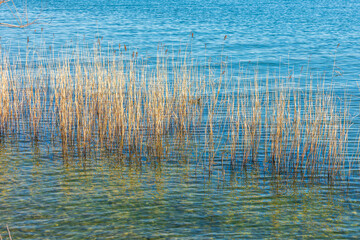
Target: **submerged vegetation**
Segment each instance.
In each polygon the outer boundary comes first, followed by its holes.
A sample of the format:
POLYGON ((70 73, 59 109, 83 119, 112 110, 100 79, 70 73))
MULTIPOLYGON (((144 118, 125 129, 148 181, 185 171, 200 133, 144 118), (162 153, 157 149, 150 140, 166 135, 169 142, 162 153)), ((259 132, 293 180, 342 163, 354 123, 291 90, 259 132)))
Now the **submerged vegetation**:
POLYGON ((297 74, 289 70, 286 75, 279 70, 273 73, 269 70, 267 76, 260 76, 257 68, 252 69, 241 67, 236 71, 227 65, 227 58, 212 62, 210 57, 202 61, 195 61, 188 50, 170 55, 165 47, 160 47, 157 59, 152 61, 139 58, 137 52, 129 53, 125 45, 103 51, 98 43, 93 49, 67 49, 57 56, 53 53, 27 52, 25 58, 11 58, 7 52, 1 49, 0 72, 0 134, 2 139, 7 137, 24 138, 34 143, 41 141, 61 147, 63 158, 85 157, 95 151, 113 154, 125 161, 140 165, 147 161, 162 162, 179 156, 186 162, 191 162, 209 172, 235 169, 254 168, 285 176, 318 176, 332 179, 352 173, 351 169, 358 161, 358 143, 350 146, 348 142, 351 123, 346 99, 338 98, 323 76, 316 76, 308 69, 303 69, 297 74))

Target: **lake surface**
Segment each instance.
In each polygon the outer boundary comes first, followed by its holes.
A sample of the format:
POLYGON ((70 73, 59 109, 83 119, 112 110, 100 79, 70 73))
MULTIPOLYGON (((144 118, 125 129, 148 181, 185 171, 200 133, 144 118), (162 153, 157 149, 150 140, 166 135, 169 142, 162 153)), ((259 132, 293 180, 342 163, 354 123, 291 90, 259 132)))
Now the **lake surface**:
POLYGON ((141 170, 129 167, 122 167, 111 160, 84 164, 64 164, 46 154, 29 149, 24 149, 22 154, 11 152, 19 152, 9 146, 1 152, 1 210, 2 222, 10 224, 15 239, 102 239, 189 238, 217 238, 314 238, 318 239, 339 238, 357 238, 359 234, 359 179, 355 179, 350 184, 338 182, 334 185, 315 183, 302 184, 291 181, 285 182, 267 175, 252 173, 222 177, 212 176, 210 180, 201 170, 197 174, 193 168, 179 164, 170 164, 159 166, 146 166, 141 170))
MULTIPOLYGON (((43 23, 24 30, 12 29, 1 29, 1 44, 10 44, 14 47, 23 46, 29 36, 30 42, 35 43, 42 39, 48 44, 54 43, 58 49, 71 41, 93 40, 96 36, 103 37, 104 41, 116 44, 126 44, 130 50, 137 49, 141 55, 151 55, 155 53, 159 42, 177 48, 180 44, 188 44, 191 38, 193 54, 200 56, 204 55, 204 46, 207 45, 207 55, 212 56, 220 55, 223 51, 234 62, 245 61, 253 61, 266 66, 278 65, 280 57, 293 64, 306 64, 310 58, 313 67, 318 67, 325 71, 327 66, 332 66, 337 45, 340 44, 337 54, 337 62, 344 72, 358 78, 360 43, 359 45, 360 18, 358 14, 360 7, 360 3, 355 0, 343 1, 339 0, 329 1, 315 1, 309 0, 298 2, 284 0, 280 1, 261 0, 257 1, 199 1, 195 0, 187 1, 81 1, 35 1, 28 1, 29 19, 39 19, 39 23, 43 23), (194 38, 189 37, 194 32, 194 38), (228 39, 223 41, 226 34, 228 39)), ((6 8, 2 8, 3 18, 11 18, 6 12, 6 8)))
MULTIPOLYGON (((61 151, 45 142, 39 142, 39 146, 32 146, 27 139, 16 140, 6 139, 0 145, 0 234, 4 237, 8 223, 14 239, 98 239, 216 238, 314 238, 318 239, 355 238, 360 237, 360 212, 359 169, 353 169, 354 173, 349 177, 330 182, 323 179, 286 180, 253 170, 241 173, 228 171, 226 175, 216 172, 210 177, 195 164, 180 163, 174 159, 168 159, 162 164, 146 164, 140 168, 126 164, 121 164, 111 157, 97 156, 85 161, 65 161, 61 156, 61 151)), ((39 24, 23 29, 0 28, 0 45, 14 55, 25 50, 28 45, 34 49, 51 46, 54 51, 60 51, 63 46, 81 44, 102 38, 103 44, 126 45, 129 51, 137 51, 143 57, 156 58, 158 44, 164 44, 174 50, 189 47, 194 58, 228 56, 230 67, 250 62, 251 66, 258 66, 264 73, 283 65, 286 72, 288 63, 298 71, 309 64, 315 73, 326 73, 331 78, 336 51, 336 68, 341 74, 330 82, 340 97, 345 91, 351 98, 351 117, 358 115, 360 66, 360 2, 356 0, 308 1, 231 0, 209 1, 92 1, 78 0, 54 1, 44 0, 40 1, 28 1, 29 20, 39 17, 39 24)), ((5 22, 12 16, 3 5, 0 11, 0 22, 5 22)), ((359 119, 354 118, 354 130, 358 129, 359 119)))

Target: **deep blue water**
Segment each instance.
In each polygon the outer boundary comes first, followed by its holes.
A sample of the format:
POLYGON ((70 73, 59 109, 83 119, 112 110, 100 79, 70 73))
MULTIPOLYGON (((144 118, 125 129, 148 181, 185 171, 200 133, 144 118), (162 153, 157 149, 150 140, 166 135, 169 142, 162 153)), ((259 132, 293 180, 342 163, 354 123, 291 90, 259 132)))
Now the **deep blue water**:
MULTIPOLYGON (((56 157, 60 153, 48 153, 43 149, 39 152, 27 147, 18 149, 10 144, 3 144, 0 153, 0 233, 4 236, 6 223, 13 231, 13 239, 80 239, 95 238, 104 239, 135 238, 267 238, 356 238, 360 235, 359 178, 354 176, 350 182, 342 182, 338 185, 314 184, 284 185, 266 175, 228 176, 226 180, 214 177, 211 181, 199 173, 195 178, 194 169, 181 166, 164 167, 160 172, 150 168, 140 171, 96 162, 87 167, 75 165, 68 166, 56 157)), ((299 1, 273 0, 163 1, 68 0, 62 1, 45 0, 41 1, 29 0, 27 7, 29 20, 38 18, 38 23, 24 29, 0 28, 0 45, 14 55, 30 46, 34 49, 43 47, 42 42, 58 51, 67 44, 94 42, 96 38, 103 38, 103 44, 124 45, 131 51, 138 51, 141 56, 155 57, 158 45, 163 44, 176 50, 189 46, 193 57, 201 58, 205 56, 228 56, 231 65, 251 63, 266 71, 289 63, 297 69, 309 64, 314 71, 321 73, 325 71, 331 76, 336 52, 336 67, 343 74, 334 80, 338 92, 347 92, 356 97, 352 100, 352 104, 358 101, 360 70, 360 0, 330 0, 326 1, 310 0, 299 1)), ((4 4, 0 9, 0 22, 16 23, 4 4)), ((19 9, 25 9, 21 1, 15 1, 19 9)), ((351 108, 352 115, 356 116, 358 109, 351 108)))
MULTIPOLYGON (((66 42, 75 41, 81 42, 84 38, 89 41, 98 36, 113 44, 125 44, 131 49, 137 49, 141 55, 150 55, 155 53, 159 42, 176 48, 181 44, 189 44, 193 32, 192 47, 194 56, 203 56, 205 43, 208 56, 214 56, 222 54, 230 57, 232 61, 236 63, 240 61, 253 61, 265 66, 278 65, 280 58, 284 61, 299 65, 306 64, 311 58, 311 65, 322 70, 327 70, 333 63, 336 46, 340 44, 337 54, 337 64, 345 74, 358 80, 358 75, 360 47, 359 35, 360 29, 360 2, 355 0, 320 1, 316 0, 294 1, 246 0, 232 1, 142 1, 82 1, 53 1, 46 0, 42 1, 28 1, 29 20, 38 19, 40 23, 24 30, 1 28, 0 33, 2 45, 23 46, 29 36, 30 43, 38 43, 40 39, 49 44, 54 43, 56 47, 64 46, 66 42), (223 41, 226 34, 228 39, 223 41)), ((7 8, 2 7, 0 21, 11 21, 11 15, 6 13, 7 8)), ((24 5, 18 4, 19 9, 24 5)))

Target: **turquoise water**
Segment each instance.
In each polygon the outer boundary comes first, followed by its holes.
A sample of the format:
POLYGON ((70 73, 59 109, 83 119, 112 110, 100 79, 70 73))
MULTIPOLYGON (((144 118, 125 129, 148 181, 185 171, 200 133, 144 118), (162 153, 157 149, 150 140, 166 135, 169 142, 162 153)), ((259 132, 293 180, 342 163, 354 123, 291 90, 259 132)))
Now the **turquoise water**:
MULTIPOLYGON (((205 239, 212 238, 358 238, 360 234, 360 201, 358 173, 346 179, 329 182, 323 179, 279 179, 269 174, 252 170, 240 173, 229 171, 224 174, 216 172, 210 177, 195 165, 169 158, 164 164, 152 163, 139 167, 123 164, 112 156, 95 156, 85 161, 65 161, 58 149, 41 142, 33 147, 26 138, 16 142, 7 139, 0 142, 0 234, 4 237, 8 223, 14 239, 82 239, 201 238, 205 239)), ((346 91, 352 97, 351 115, 356 116, 358 112, 360 61, 360 1, 328 1, 212 1, 43 1, 28 1, 29 20, 39 17, 39 23, 25 29, 0 28, 0 45, 14 54, 28 46, 34 49, 51 46, 56 52, 65 45, 74 45, 102 37, 103 44, 124 45, 131 51, 138 51, 142 57, 155 58, 158 44, 164 44, 176 50, 188 46, 195 58, 228 56, 230 65, 237 66, 239 62, 259 67, 265 71, 289 63, 298 69, 309 64, 314 72, 326 72, 331 76, 336 52, 336 69, 342 73, 331 82, 339 95, 346 91)), ((0 22, 12 21, 9 12, 2 5, 0 13, 0 22)))

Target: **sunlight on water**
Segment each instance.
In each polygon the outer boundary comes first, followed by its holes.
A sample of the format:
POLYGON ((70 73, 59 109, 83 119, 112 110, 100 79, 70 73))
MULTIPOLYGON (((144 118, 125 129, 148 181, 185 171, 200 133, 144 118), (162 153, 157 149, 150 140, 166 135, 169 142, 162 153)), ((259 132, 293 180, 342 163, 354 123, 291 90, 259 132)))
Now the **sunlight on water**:
MULTIPOLYGON (((43 129, 37 137, 33 133, 37 126, 32 124, 30 110, 21 111, 21 119, 8 131, 4 131, 7 121, 1 118, 0 132, 0 233, 3 238, 8 235, 7 224, 13 239, 152 239, 164 238, 207 239, 267 238, 356 239, 360 234, 360 169, 358 152, 359 114, 360 45, 358 39, 360 28, 360 2, 356 0, 314 1, 231 0, 211 1, 189 0, 173 1, 140 1, 27 0, 28 19, 38 19, 38 23, 22 29, 0 27, 1 55, 9 57, 9 63, 1 56, 0 66, 8 64, 10 71, 0 70, 2 79, 23 79, 21 89, 31 85, 23 76, 22 69, 28 69, 46 89, 54 90, 44 79, 61 73, 50 65, 40 69, 38 63, 49 63, 51 58, 59 67, 66 57, 75 61, 77 49, 89 49, 101 42, 103 56, 116 49, 115 53, 124 52, 124 64, 131 63, 131 53, 146 63, 146 70, 156 69, 158 57, 174 56, 174 62, 169 61, 169 79, 175 78, 172 63, 181 62, 196 76, 211 63, 211 71, 216 77, 214 83, 208 83, 213 92, 198 88, 196 92, 189 89, 187 104, 197 110, 205 98, 210 102, 204 109, 203 125, 194 125, 191 135, 161 137, 161 153, 159 157, 154 138, 138 140, 149 154, 137 156, 131 146, 120 152, 98 149, 98 138, 93 138, 86 151, 77 151, 75 134, 64 152, 64 139, 59 131, 51 131, 59 126, 57 117, 60 111, 56 107, 39 124, 43 129), (301 109, 303 128, 307 129, 306 117, 323 116, 323 128, 316 130, 323 133, 310 148, 330 149, 327 144, 333 141, 340 154, 327 150, 313 151, 318 154, 312 169, 320 170, 321 174, 294 174, 281 168, 263 168, 266 149, 276 150, 273 160, 296 152, 295 146, 306 150, 306 145, 294 140, 292 133, 297 126, 293 120, 294 96, 307 97, 315 91, 331 93, 327 96, 311 95, 315 100, 301 109), (236 102, 247 98, 242 107, 251 106, 254 110, 241 112, 242 119, 254 119, 265 114, 267 108, 275 116, 289 116, 283 132, 271 135, 277 128, 267 134, 264 120, 259 128, 249 128, 251 146, 258 146, 258 155, 254 157, 254 150, 235 151, 233 158, 228 157, 233 153, 225 139, 237 140, 231 134, 231 117, 229 103, 234 103, 232 113, 236 112, 236 102), (221 89, 212 128, 214 139, 209 139, 209 114, 211 110, 211 93, 216 93, 215 83, 222 76, 227 76, 226 88, 221 89), (282 93, 288 104, 279 114, 280 101, 273 103, 272 108, 261 107, 260 115, 256 115, 256 93, 261 95, 261 104, 265 103, 268 90, 275 95, 282 93), (339 173, 333 175, 321 170, 325 161, 335 155, 339 173), (295 144, 283 150, 262 143, 272 143, 284 136, 290 136, 284 140, 295 144), (13 64, 27 58, 33 60, 31 67, 13 64), (319 110, 323 115, 309 114, 309 107, 323 106, 319 110), (276 82, 280 74, 285 79, 282 92, 276 82), (230 98, 240 90, 246 93, 232 102, 230 98), (181 57, 184 53, 189 53, 187 62, 181 57), (236 85, 240 78, 247 84, 236 85), (261 130, 260 144, 255 143, 261 130), (259 81, 258 86, 253 81, 256 75, 259 81), (344 121, 340 126, 334 117, 344 121), (258 159, 258 166, 250 159, 258 159), (343 130, 347 135, 336 135, 343 130), (231 161, 238 163, 234 168, 231 161)), ((74 66, 93 67, 89 56, 82 56, 78 65, 70 61, 69 76, 74 66)), ((6 7, 0 6, 0 22, 11 21, 12 15, 6 7)), ((1 117, 8 100, 6 87, 1 84, 1 117)), ((29 98, 23 96, 19 109, 34 106, 29 98)), ((50 109, 49 102, 40 99, 38 109, 50 109)), ((154 90, 144 88, 142 94, 154 93, 165 85, 158 84, 154 90)), ((142 124, 152 131, 152 123, 144 117, 142 124)), ((140 109, 150 109, 144 116, 159 108, 145 105, 140 109)), ((100 136, 109 137, 105 127, 103 132, 93 130, 100 136)), ((104 110, 116 105, 103 102, 104 110)), ((105 71, 109 64, 105 62, 99 69, 105 71)), ((16 0, 20 10, 24 2, 16 0)), ((251 121, 242 120, 242 128, 251 121)), ((77 129, 77 124, 69 125, 69 129, 77 129)), ((63 91, 65 98, 73 93, 63 91)), ((113 85, 108 85, 109 91, 114 90, 113 85)), ((309 130, 304 136, 313 136, 309 130)), ((279 123, 274 116, 272 123, 279 123)), ((96 124, 102 123, 97 117, 96 124)))

